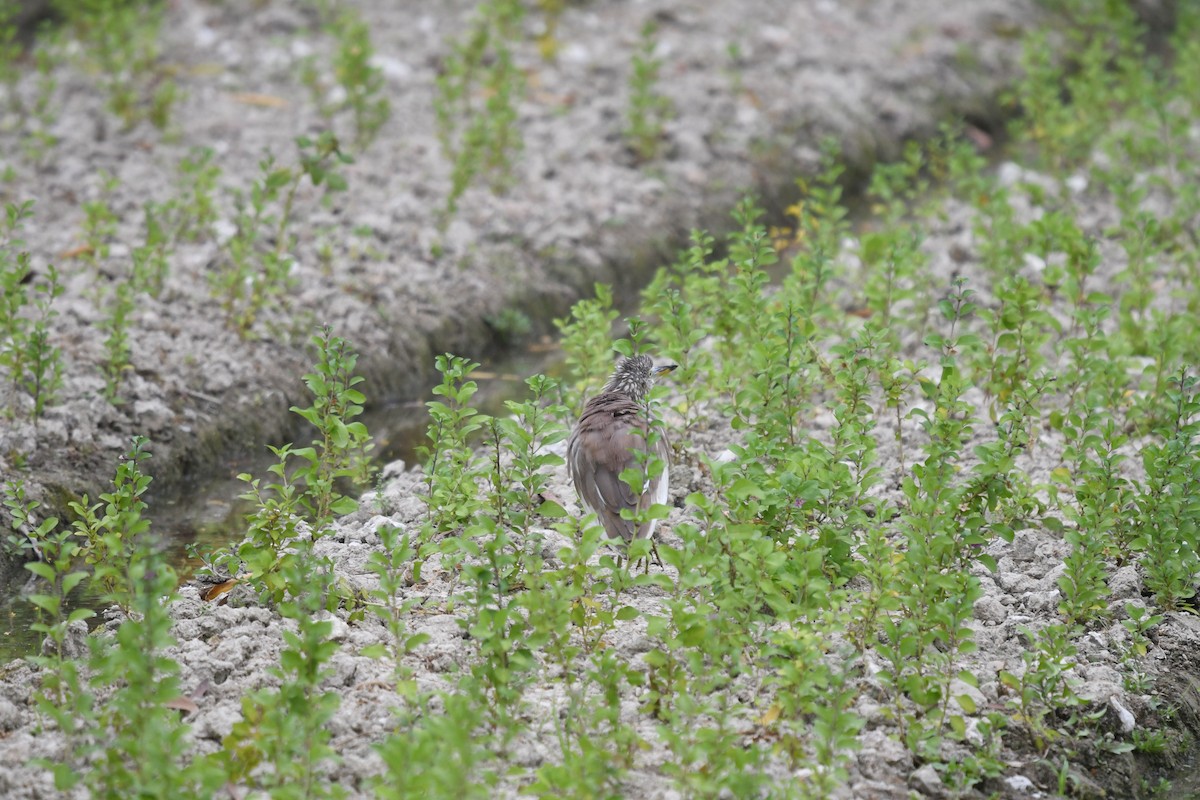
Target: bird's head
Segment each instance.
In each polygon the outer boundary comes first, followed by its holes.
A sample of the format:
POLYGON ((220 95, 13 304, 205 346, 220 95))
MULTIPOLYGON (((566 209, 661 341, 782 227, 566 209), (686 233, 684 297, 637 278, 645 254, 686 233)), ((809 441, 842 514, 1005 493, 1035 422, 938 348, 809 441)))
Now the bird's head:
POLYGON ((656 377, 676 370, 677 365, 671 364, 655 366, 651 358, 645 354, 622 358, 606 385, 604 390, 624 393, 639 401, 644 399, 648 394, 656 377))

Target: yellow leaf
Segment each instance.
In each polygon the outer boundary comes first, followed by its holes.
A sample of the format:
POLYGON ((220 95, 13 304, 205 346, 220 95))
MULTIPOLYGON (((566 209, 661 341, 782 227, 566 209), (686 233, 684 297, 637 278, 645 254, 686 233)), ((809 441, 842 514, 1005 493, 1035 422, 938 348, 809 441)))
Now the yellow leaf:
POLYGON ((757 721, 757 724, 764 726, 768 726, 774 723, 779 717, 781 713, 781 709, 777 704, 773 704, 757 721))

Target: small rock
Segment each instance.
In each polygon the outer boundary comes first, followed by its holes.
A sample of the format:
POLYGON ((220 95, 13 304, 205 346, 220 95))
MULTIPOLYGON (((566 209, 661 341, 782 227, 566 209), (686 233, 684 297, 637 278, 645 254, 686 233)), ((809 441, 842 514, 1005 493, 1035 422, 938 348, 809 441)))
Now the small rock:
POLYGON ((1039 276, 1044 273, 1047 265, 1044 259, 1032 253, 1025 253, 1023 256, 1024 266, 1035 276, 1039 276))
POLYGON ((1023 594, 1032 590, 1036 584, 1034 580, 1024 573, 1018 572, 1001 572, 997 578, 997 582, 1001 588, 1010 593, 1015 594, 1023 594))
POLYGON ((157 432, 166 428, 173 418, 172 410, 163 402, 156 399, 136 400, 133 405, 133 414, 139 429, 146 432, 157 432))
POLYGON ((976 601, 974 605, 974 611, 976 618, 985 623, 996 625, 1002 623, 1005 619, 1007 615, 1007 611, 997 598, 993 596, 985 596, 976 601))
POLYGON ((951 681, 949 688, 950 696, 956 699, 961 696, 967 696, 977 709, 981 708, 986 705, 987 699, 981 690, 960 679, 955 679, 951 681))
POLYGON ((1112 599, 1136 598, 1141 596, 1142 585, 1137 569, 1134 565, 1128 565, 1115 570, 1109 578, 1110 595, 1112 599))
POLYGON ((1010 187, 1022 180, 1024 176, 1024 172, 1020 166, 1013 162, 1009 161, 1000 165, 996 173, 997 180, 1003 187, 1010 187))
POLYGON ((587 65, 593 60, 589 50, 585 45, 575 42, 571 42, 561 48, 558 55, 559 59, 564 63, 574 65, 587 65))
POLYGON ((908 781, 909 786, 924 796, 941 797, 944 793, 944 787, 939 774, 932 765, 926 764, 910 774, 908 781))
POLYGON ((1040 538, 1037 534, 1026 531, 1022 531, 1017 533, 1010 546, 1010 551, 1012 555, 1012 559, 1016 561, 1030 561, 1036 557, 1037 547, 1040 538))
POLYGON ((23 724, 24 720, 23 716, 17 706, 6 697, 0 696, 0 732, 5 732, 14 731, 23 724))
POLYGON ((1032 794, 1036 792, 1036 786, 1032 780, 1022 775, 1013 775, 1004 778, 1004 783, 1011 791, 1022 794, 1032 794))
POLYGON ((1024 607, 1028 610, 1036 612, 1056 612, 1061 599, 1061 593, 1056 589, 1048 591, 1031 591, 1026 593, 1023 598, 1024 607))
POLYGON ((406 464, 402 459, 390 462, 383 467, 380 476, 380 483, 386 483, 401 476, 406 470, 406 464))
MULTIPOLYGON (((79 659, 87 653, 88 626, 83 620, 78 620, 67 625, 66 635, 63 640, 61 656, 70 659, 79 659)), ((42 655, 53 655, 57 644, 48 637, 42 643, 42 655)))
POLYGON ((413 75, 413 68, 406 62, 393 57, 376 54, 371 58, 371 65, 379 70, 387 79, 397 82, 407 81, 413 75))
POLYGON ((212 230, 218 243, 223 244, 229 241, 232 237, 238 233, 238 226, 231 221, 226 219, 218 219, 212 223, 212 230))
POLYGON ((349 633, 349 627, 341 618, 326 611, 322 616, 330 622, 332 626, 329 638, 330 640, 340 642, 345 640, 349 633))
POLYGON ((1121 701, 1118 697, 1114 696, 1109 698, 1108 703, 1117 715, 1123 734, 1129 734, 1137 727, 1136 718, 1134 715, 1121 701))
POLYGON ((231 388, 234 383, 234 377, 232 371, 220 363, 211 363, 204 373, 204 391, 210 394, 218 394, 231 388))

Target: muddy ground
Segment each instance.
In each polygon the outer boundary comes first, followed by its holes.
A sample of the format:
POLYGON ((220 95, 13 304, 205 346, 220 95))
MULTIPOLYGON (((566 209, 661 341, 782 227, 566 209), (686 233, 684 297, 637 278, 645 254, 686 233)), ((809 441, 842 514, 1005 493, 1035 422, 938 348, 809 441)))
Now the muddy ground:
MULTIPOLYGON (((444 235, 435 224, 449 187, 449 168, 435 138, 432 98, 439 66, 471 17, 470 3, 362 3, 393 112, 376 140, 344 170, 350 190, 333 196, 327 208, 306 182, 295 200, 294 290, 286 317, 261 320, 246 339, 231 331, 207 285, 232 228, 232 190, 247 190, 265 153, 294 164, 294 137, 329 128, 299 76, 302 60, 313 56, 328 70, 332 42, 307 3, 170 3, 163 55, 182 91, 165 136, 145 121, 127 132, 106 108, 99 77, 73 63, 56 71, 54 147, 36 164, 21 155, 29 130, 10 114, 0 127, 3 203, 34 200, 34 215, 22 234, 40 275, 53 263, 63 272, 66 294, 55 302, 54 340, 65 353, 65 384, 37 427, 17 415, 0 429, 0 475, 22 477, 34 495, 54 501, 102 486, 133 433, 150 437, 159 490, 231 448, 280 440, 288 430, 287 406, 301 397, 299 377, 311 360, 304 345, 317 324, 328 324, 357 348, 374 402, 414 395, 428 384, 433 353, 452 351, 479 358, 506 340, 500 312, 516 307, 528 316, 534 336, 597 281, 636 287, 696 226, 724 230, 733 201, 751 191, 778 205, 799 173, 815 164, 821 137, 834 136, 858 165, 893 153, 903 137, 925 135, 952 112, 986 124, 998 117, 996 94, 1014 74, 1018 33, 1038 19, 1032 3, 994 0, 947 4, 916 2, 763 2, 748 3, 588 3, 569 6, 560 23, 558 61, 544 62, 532 42, 516 54, 531 87, 519 110, 524 142, 511 191, 499 198, 483 188, 470 189, 444 235), (179 193, 178 163, 197 147, 213 148, 219 169, 219 217, 211 236, 177 245, 161 297, 139 296, 129 324, 132 353, 116 406, 100 397, 105 318, 116 278, 128 274, 131 250, 144 240, 142 204, 179 193), (659 159, 639 164, 623 140, 631 59, 645 21, 657 22, 662 91, 674 106, 659 159), (103 200, 117 217, 108 256, 92 266, 83 248, 84 203, 103 200)), ((38 84, 30 66, 17 91, 31 103, 38 84)), ((353 134, 348 111, 331 122, 343 139, 353 134)))
MULTIPOLYGON (((328 324, 357 347, 369 397, 378 402, 415 395, 428 384, 434 352, 452 351, 480 359, 507 343, 500 312, 520 308, 538 336, 597 280, 635 288, 696 227, 723 230, 735 199, 752 191, 777 210, 785 204, 796 175, 813 170, 822 137, 835 137, 853 167, 891 156, 906 137, 927 135, 947 116, 958 116, 987 131, 1004 115, 997 94, 1015 75, 1021 31, 1042 20, 1035 3, 1009 0, 810 2, 594 2, 569 5, 557 33, 562 45, 557 62, 543 62, 532 43, 516 54, 532 88, 519 108, 525 140, 513 188, 503 196, 472 188, 444 233, 436 225, 450 179, 434 133, 431 94, 450 37, 465 29, 471 3, 356 3, 370 27, 393 113, 378 138, 345 169, 350 189, 325 204, 307 185, 296 199, 295 289, 286 316, 261 322, 246 339, 230 331, 208 289, 207 275, 224 256, 233 203, 225 192, 213 236, 178 245, 160 298, 140 297, 131 319, 132 355, 116 406, 101 396, 102 334, 96 332, 115 278, 127 271, 130 249, 140 241, 143 202, 173 195, 179 159, 196 147, 213 147, 222 189, 247 188, 265 152, 291 159, 294 137, 328 128, 298 74, 305 57, 327 66, 332 45, 307 3, 273 1, 260 4, 170 3, 163 50, 184 93, 165 136, 145 122, 125 132, 106 109, 95 76, 71 64, 57 70, 55 147, 41 164, 20 156, 24 129, 9 116, 0 125, 0 157, 11 178, 0 184, 3 202, 35 201, 34 217, 23 233, 37 270, 58 264, 67 292, 57 300, 54 339, 63 349, 67 370, 59 399, 36 426, 19 415, 0 426, 0 476, 20 479, 48 505, 103 486, 133 433, 150 436, 157 487, 177 487, 230 449, 278 441, 292 429, 287 407, 303 398, 299 377, 311 360, 304 344, 316 324, 328 324), (630 61, 645 21, 657 22, 663 91, 674 105, 659 158, 640 164, 622 138, 630 61), (118 216, 108 257, 93 265, 80 255, 85 202, 103 198, 118 216)), ((175 611, 185 686, 212 685, 193 723, 200 749, 213 748, 238 714, 238 699, 277 661, 281 621, 263 608, 204 605, 190 586, 175 611)), ((1066 547, 1059 538, 1034 532, 995 552, 1001 571, 984 579, 987 595, 978 605, 979 675, 994 675, 1023 648, 1017 628, 1039 613, 1052 614, 1055 571, 1066 547)), ((346 688, 333 727, 337 779, 354 788, 381 766, 370 746, 386 733, 391 720, 377 679, 382 666, 355 653, 385 633, 371 625, 339 625, 335 684, 346 688)), ((53 796, 45 775, 25 765, 31 755, 54 756, 54 738, 33 734, 26 667, 13 666, 0 693, 0 795, 16 798, 53 796)), ((893 740, 877 709, 858 708, 870 720, 845 796, 888 797, 937 792, 893 740)), ((400 474, 326 545, 350 581, 370 586, 363 564, 383 518, 407 526, 422 514, 411 474, 400 474)), ((427 608, 412 626, 433 636, 421 659, 423 688, 437 688, 468 655, 454 616, 436 611, 451 585, 431 567, 427 608)), ((1098 702, 1136 709, 1140 700, 1124 696, 1108 650, 1117 626, 1094 637, 1079 672, 1098 702)), ((1151 660, 1167 668, 1183 663, 1200 630, 1189 618, 1173 618, 1151 660)), ((653 749, 629 787, 629 797, 670 797, 653 749)), ((552 756, 552 732, 532 724, 515 755, 527 767, 552 756)), ((997 791, 1021 797, 1021 776, 1049 786, 1041 766, 1021 763, 997 791)), ((631 628, 614 646, 636 658, 641 633, 631 628)), ((678 472, 673 500, 698 487, 699 477, 678 472)), ((557 700, 548 689, 530 719, 547 719, 557 700)), ((633 604, 651 612, 662 599, 649 590, 633 604)), ((996 701, 994 680, 980 685, 980 706, 996 701)), ((559 473, 554 491, 567 504, 573 496, 559 473)), ((25 96, 36 92, 32 71, 17 87, 25 96)), ((1113 601, 1138 593, 1135 575, 1113 601)), ((332 124, 344 136, 350 131, 344 112, 332 124)), ((714 436, 710 455, 726 446, 714 436)))

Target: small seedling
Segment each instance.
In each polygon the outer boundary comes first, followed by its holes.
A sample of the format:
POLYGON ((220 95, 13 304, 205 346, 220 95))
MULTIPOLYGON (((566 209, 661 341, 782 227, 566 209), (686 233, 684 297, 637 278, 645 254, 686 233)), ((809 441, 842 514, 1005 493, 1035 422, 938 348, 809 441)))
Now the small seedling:
POLYGON ((638 45, 632 60, 632 70, 629 81, 629 104, 625 134, 631 148, 640 161, 651 161, 660 153, 664 134, 664 125, 673 115, 673 107, 669 99, 660 93, 659 83, 662 60, 656 56, 657 42, 657 26, 652 22, 647 22, 642 28, 638 45))

